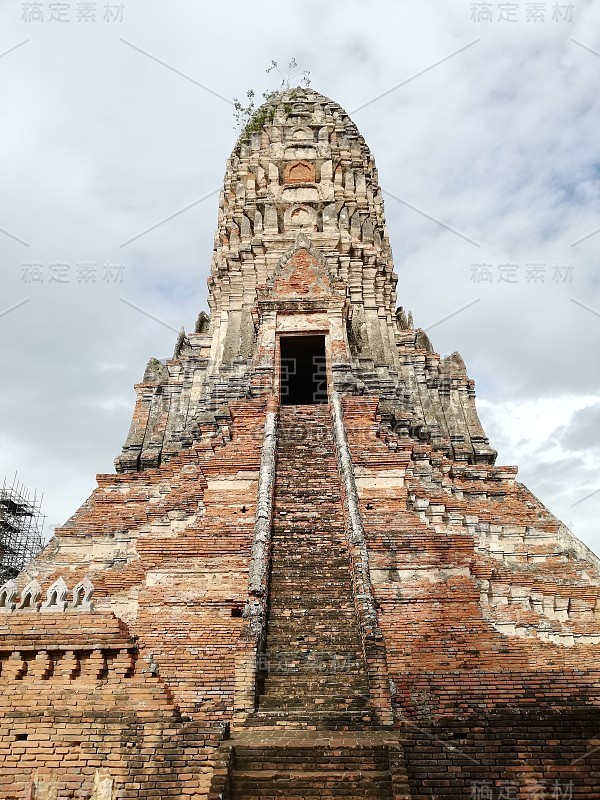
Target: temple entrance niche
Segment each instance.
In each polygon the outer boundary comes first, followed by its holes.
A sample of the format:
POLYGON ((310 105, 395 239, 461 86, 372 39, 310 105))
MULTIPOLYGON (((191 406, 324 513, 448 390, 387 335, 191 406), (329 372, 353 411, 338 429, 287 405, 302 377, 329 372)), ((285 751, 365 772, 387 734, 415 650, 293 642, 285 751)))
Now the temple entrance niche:
POLYGON ((327 387, 325 335, 287 335, 280 337, 280 397, 282 405, 302 405, 328 403, 327 387))

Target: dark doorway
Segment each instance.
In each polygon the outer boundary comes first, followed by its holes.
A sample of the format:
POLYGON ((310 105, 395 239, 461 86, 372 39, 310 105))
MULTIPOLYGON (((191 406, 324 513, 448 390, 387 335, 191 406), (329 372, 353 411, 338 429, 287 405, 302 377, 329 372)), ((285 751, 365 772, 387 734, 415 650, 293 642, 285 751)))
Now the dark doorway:
POLYGON ((327 403, 327 389, 325 343, 325 335, 307 335, 305 336, 285 336, 280 338, 280 351, 281 365, 280 376, 280 389, 281 403, 285 405, 295 405, 327 403))

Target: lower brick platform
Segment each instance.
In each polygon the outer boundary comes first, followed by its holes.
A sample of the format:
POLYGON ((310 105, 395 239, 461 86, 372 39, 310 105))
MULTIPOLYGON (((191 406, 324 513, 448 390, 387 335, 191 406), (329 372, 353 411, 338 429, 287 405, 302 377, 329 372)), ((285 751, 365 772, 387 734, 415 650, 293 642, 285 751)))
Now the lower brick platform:
POLYGON ((223 768, 213 783, 210 800, 264 800, 274 798, 285 798, 289 800, 317 800, 321 798, 344 797, 348 800, 367 798, 374 800, 405 800, 410 797, 407 776, 398 737, 375 731, 346 733, 338 732, 288 731, 247 731, 239 733, 221 747, 223 768))

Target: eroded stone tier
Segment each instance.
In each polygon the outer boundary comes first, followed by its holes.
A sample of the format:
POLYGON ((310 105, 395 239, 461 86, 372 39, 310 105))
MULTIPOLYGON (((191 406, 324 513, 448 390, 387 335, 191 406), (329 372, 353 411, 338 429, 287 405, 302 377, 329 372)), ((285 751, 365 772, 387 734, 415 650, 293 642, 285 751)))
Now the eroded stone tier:
POLYGON ((196 439, 199 425, 227 415, 228 401, 277 391, 277 335, 283 331, 319 330, 327 335, 328 363, 332 384, 338 391, 372 394, 386 399, 397 427, 468 463, 493 463, 496 454, 489 444, 476 413, 474 386, 458 353, 441 360, 423 330, 413 328, 411 315, 396 306, 396 277, 385 221, 382 196, 373 157, 353 122, 340 106, 310 89, 294 89, 275 98, 260 111, 264 123, 257 133, 242 134, 228 162, 221 196, 209 286, 210 316, 200 313, 194 333, 180 332, 173 357, 164 364, 153 358, 136 390, 138 397, 134 418, 123 452, 116 462, 119 472, 155 466, 196 439))

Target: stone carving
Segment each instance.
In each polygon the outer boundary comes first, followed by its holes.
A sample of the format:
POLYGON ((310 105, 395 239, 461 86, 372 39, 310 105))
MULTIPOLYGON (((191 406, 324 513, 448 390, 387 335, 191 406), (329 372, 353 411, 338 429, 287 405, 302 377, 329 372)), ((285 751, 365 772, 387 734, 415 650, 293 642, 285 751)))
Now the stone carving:
POLYGON ((17 591, 15 582, 11 579, 4 584, 0 589, 0 612, 5 612, 14 610, 16 605, 17 591))
POLYGON ((173 359, 179 358, 182 353, 189 345, 189 341, 186 335, 184 328, 182 327, 179 332, 175 345, 173 359))
POLYGON ((317 220, 317 213, 314 209, 307 206, 297 206, 287 211, 285 218, 285 230, 291 229, 306 228, 311 230, 316 226, 317 220))
POLYGON ((72 602, 69 608, 85 611, 93 611, 93 606, 91 599, 94 589, 92 582, 87 578, 86 578, 75 586, 72 593, 72 602))
POLYGON ((309 183, 315 183, 316 180, 314 164, 311 164, 305 161, 298 161, 288 165, 285 169, 284 174, 284 183, 288 184, 309 183))
POLYGON ((67 605, 68 586, 62 577, 59 577, 47 591, 47 597, 45 603, 42 605, 40 610, 45 612, 64 611, 67 605))
POLYGON ((202 334, 207 334, 209 329, 210 322, 210 318, 206 312, 200 312, 197 318, 195 326, 195 333, 202 334))
POLYGON ((152 384, 157 386, 166 381, 168 377, 168 371, 163 363, 159 359, 151 358, 146 367, 143 378, 143 384, 152 384))
POLYGON ((400 306, 396 311, 395 315, 400 331, 410 330, 410 327, 408 319, 408 315, 404 308, 400 306))
POLYGON ((20 610, 39 611, 40 607, 41 588, 37 580, 33 579, 23 590, 20 601, 17 605, 15 609, 20 610))

